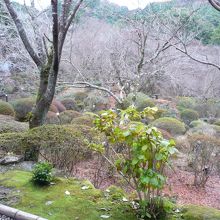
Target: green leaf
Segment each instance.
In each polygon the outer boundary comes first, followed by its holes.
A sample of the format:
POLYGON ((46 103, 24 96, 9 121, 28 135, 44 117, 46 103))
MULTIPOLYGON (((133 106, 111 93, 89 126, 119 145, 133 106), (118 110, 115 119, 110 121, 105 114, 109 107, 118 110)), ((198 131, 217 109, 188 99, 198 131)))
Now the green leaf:
POLYGON ((133 159, 132 162, 133 167, 134 165, 138 164, 139 160, 137 159, 133 159))
POLYGON ((146 151, 148 148, 147 144, 146 146, 145 144, 142 148, 142 151, 146 151))

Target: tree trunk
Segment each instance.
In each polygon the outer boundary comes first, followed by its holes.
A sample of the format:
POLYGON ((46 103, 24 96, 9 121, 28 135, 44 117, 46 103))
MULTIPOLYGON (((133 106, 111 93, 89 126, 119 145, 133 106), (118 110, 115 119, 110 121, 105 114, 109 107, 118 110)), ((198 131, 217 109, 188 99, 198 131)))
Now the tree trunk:
MULTIPOLYGON (((38 91, 37 99, 36 101, 36 105, 32 111, 32 115, 30 120, 29 123, 29 128, 32 129, 43 125, 45 121, 46 116, 51 104, 54 97, 55 91, 58 72, 57 63, 55 63, 54 59, 52 63, 52 58, 51 56, 48 60, 47 64, 41 69, 40 78, 40 85, 38 91)), ((25 155, 25 160, 30 161, 37 161, 39 156, 40 150, 39 146, 30 146, 30 148, 26 150, 25 155)))

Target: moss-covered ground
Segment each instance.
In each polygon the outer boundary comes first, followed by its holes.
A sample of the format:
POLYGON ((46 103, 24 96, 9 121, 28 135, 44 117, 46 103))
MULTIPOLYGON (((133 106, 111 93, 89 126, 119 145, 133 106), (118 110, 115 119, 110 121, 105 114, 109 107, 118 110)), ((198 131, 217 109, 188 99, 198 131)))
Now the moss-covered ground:
MULTIPOLYGON (((15 170, 13 170, 0 174, 0 186, 13 189, 12 192, 14 196, 19 198, 18 202, 12 206, 24 211, 44 217, 50 220, 101 220, 102 215, 110 216, 109 220, 137 220, 135 214, 127 202, 122 202, 123 193, 124 192, 115 187, 110 187, 110 192, 103 192, 94 188, 90 182, 86 181, 81 181, 74 179, 57 178, 53 185, 45 187, 41 187, 34 185, 31 181, 32 174, 28 172, 15 170), (88 187, 90 188, 82 190, 84 186, 88 187)), ((190 206, 180 207, 181 212, 174 212, 165 219, 170 220, 178 220, 182 219, 189 220, 220 220, 220 211, 215 209, 200 206, 188 205, 190 206)), ((167 205, 174 207, 169 201, 167 205)))
POLYGON ((64 179, 60 178, 55 181, 55 184, 47 187, 41 187, 34 185, 31 181, 31 173, 20 171, 10 171, 0 175, 0 185, 16 189, 14 191, 16 195, 20 197, 20 201, 13 206, 18 209, 47 218, 51 220, 73 220, 77 219, 82 220, 95 220, 102 219, 101 215, 112 216, 108 219, 115 220, 132 220, 136 219, 135 215, 128 205, 124 202, 114 201, 106 197, 102 191, 95 189, 89 182, 72 179, 64 179), (89 186, 90 189, 82 190, 82 186, 89 186), (65 194, 67 190, 71 194, 69 195, 65 194))

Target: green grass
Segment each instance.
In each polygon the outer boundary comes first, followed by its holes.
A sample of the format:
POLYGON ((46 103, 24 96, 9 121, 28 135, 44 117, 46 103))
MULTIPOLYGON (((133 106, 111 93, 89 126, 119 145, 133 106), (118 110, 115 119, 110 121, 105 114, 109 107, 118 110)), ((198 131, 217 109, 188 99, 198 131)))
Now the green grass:
POLYGON ((99 220, 101 215, 111 215, 110 220, 135 220, 136 218, 134 214, 127 204, 116 201, 109 200, 105 197, 103 192, 94 188, 88 181, 80 181, 73 179, 57 179, 54 185, 46 187, 38 187, 31 182, 31 173, 20 171, 10 171, 0 175, 0 185, 7 187, 11 187, 19 190, 20 201, 14 207, 24 211, 28 212, 53 220, 72 220, 76 219, 89 220, 99 220), (84 185, 90 186, 89 190, 83 190, 80 188, 84 185), (49 201, 53 201, 52 205, 45 205, 49 201), (64 191, 69 191, 71 195, 66 195, 64 191), (111 211, 104 211, 99 209, 105 208, 111 211))

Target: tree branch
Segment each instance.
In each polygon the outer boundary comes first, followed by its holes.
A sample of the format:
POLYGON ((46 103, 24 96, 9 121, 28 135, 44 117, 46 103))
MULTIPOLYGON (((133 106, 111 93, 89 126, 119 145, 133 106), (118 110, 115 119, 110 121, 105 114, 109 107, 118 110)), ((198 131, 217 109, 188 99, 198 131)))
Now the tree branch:
POLYGON ((220 2, 219 2, 215 0, 208 0, 211 5, 217 10, 220 11, 220 2))
POLYGON ((84 88, 89 88, 95 89, 103 91, 107 93, 111 96, 120 104, 122 104, 122 100, 118 97, 111 91, 108 89, 104 87, 95 85, 88 82, 76 82, 72 83, 66 82, 58 82, 58 84, 64 84, 75 87, 77 85, 81 85, 80 89, 81 88, 83 88, 82 86, 84 86, 84 88))

